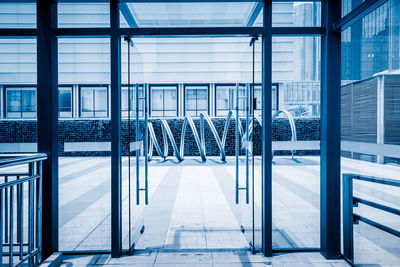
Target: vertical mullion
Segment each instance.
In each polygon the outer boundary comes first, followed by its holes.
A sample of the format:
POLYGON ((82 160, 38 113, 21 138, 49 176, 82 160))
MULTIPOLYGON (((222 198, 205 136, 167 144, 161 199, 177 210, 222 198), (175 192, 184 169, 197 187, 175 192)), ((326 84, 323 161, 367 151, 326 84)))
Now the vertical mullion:
POLYGON ((263 23, 262 54, 262 76, 263 90, 262 94, 263 99, 262 116, 263 123, 262 128, 262 140, 264 141, 262 144, 262 251, 265 256, 272 256, 272 128, 271 124, 272 114, 272 103, 271 99, 272 95, 271 91, 272 83, 272 0, 264 0, 263 23))
MULTIPOLYGON (((20 253, 20 260, 24 259, 23 258, 23 183, 22 183, 18 185, 18 192, 19 190, 18 197, 18 201, 17 205, 18 211, 17 210, 18 216, 18 232, 20 247, 19 245, 20 253)), ((19 175, 17 178, 19 179, 19 175)))
POLYGON ((120 257, 122 250, 122 214, 121 210, 122 206, 121 189, 121 97, 120 89, 121 85, 121 77, 120 38, 118 34, 119 24, 120 21, 119 12, 118 0, 111 0, 110 5, 110 17, 111 31, 110 40, 111 74, 111 125, 112 131, 111 135, 112 139, 111 144, 111 247, 112 257, 120 257))
POLYGON ((340 57, 341 37, 341 33, 334 32, 332 26, 341 16, 341 1, 328 0, 322 2, 322 24, 326 30, 321 39, 321 141, 320 192, 320 238, 321 254, 328 259, 332 259, 339 258, 341 253, 340 208, 340 149, 340 139, 341 83, 341 61, 340 57))
POLYGON ((13 188, 14 190, 13 186, 10 186, 10 204, 9 202, 10 209, 10 213, 9 222, 10 226, 9 231, 9 266, 13 266, 13 241, 14 243, 13 236, 13 222, 14 218, 13 213, 13 188))
POLYGON ((3 229, 3 202, 4 204, 3 197, 3 189, 0 189, 0 242, 0 266, 4 265, 3 264, 3 229))
POLYGON ((47 154, 48 158, 43 163, 42 169, 43 195, 42 208, 44 215, 41 222, 43 229, 47 229, 42 234, 42 254, 43 258, 49 257, 53 252, 58 251, 58 228, 59 198, 58 194, 59 190, 58 171, 58 56, 57 39, 53 31, 57 28, 57 1, 49 0, 41 0, 36 3, 37 11, 37 105, 38 143, 38 152, 47 154))
POLYGON ((41 249, 42 243, 41 245, 42 231, 42 227, 41 223, 42 217, 42 161, 37 162, 37 167, 36 171, 38 176, 36 184, 37 188, 36 189, 36 201, 37 205, 36 212, 36 247, 39 251, 36 262, 38 263, 41 262, 41 249))

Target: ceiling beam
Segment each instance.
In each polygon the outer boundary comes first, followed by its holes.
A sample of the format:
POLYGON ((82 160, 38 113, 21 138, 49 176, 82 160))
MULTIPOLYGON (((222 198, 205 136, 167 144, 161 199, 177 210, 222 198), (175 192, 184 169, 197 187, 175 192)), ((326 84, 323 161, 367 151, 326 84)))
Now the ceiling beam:
POLYGON ((121 2, 119 6, 121 12, 128 24, 130 28, 138 28, 138 24, 135 19, 127 3, 125 2, 121 2))
POLYGON ((261 11, 263 7, 263 2, 257 2, 253 7, 253 8, 249 16, 246 21, 244 26, 248 27, 252 27, 261 11))
POLYGON ((367 0, 361 4, 346 15, 337 21, 333 26, 333 30, 336 32, 342 32, 353 24, 367 15, 388 1, 389 0, 367 0))

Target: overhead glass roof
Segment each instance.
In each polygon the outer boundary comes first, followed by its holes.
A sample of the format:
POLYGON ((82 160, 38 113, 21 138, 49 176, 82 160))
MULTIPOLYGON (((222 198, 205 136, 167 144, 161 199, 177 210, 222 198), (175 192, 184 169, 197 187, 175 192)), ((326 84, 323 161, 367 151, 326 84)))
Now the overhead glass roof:
POLYGON ((234 27, 253 26, 255 19, 260 12, 262 4, 254 2, 206 2, 178 3, 122 3, 127 6, 121 8, 122 16, 121 27, 234 27))

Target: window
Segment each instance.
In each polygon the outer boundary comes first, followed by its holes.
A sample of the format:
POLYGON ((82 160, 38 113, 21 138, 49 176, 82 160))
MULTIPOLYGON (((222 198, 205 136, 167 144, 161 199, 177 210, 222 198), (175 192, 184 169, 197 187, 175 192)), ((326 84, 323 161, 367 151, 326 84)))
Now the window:
POLYGON ((6 87, 6 118, 36 118, 36 87, 6 87))
POLYGON ((168 117, 177 116, 177 85, 172 86, 150 85, 151 95, 151 116, 163 116, 168 117))
POLYGON ((202 112, 208 112, 208 85, 185 85, 185 115, 196 116, 200 116, 201 111, 202 112))
MULTIPOLYGON (((236 85, 232 84, 233 85, 216 85, 216 116, 223 116, 227 115, 230 110, 234 110, 236 106, 236 85)), ((240 85, 239 90, 239 108, 240 110, 244 110, 245 106, 245 99, 244 99, 246 91, 244 85, 240 85)))
POLYGON ((92 118, 104 118, 108 116, 108 86, 80 86, 80 113, 81 117, 92 118))
MULTIPOLYGON (((128 89, 127 85, 122 87, 121 96, 122 116, 126 118, 128 115, 129 100, 128 95, 128 89)), ((130 89, 130 96, 131 104, 130 102, 131 118, 135 115, 136 99, 135 95, 136 91, 136 85, 132 85, 130 89)), ((143 97, 144 97, 143 85, 139 85, 139 114, 140 117, 143 117, 144 103, 144 101, 143 97)))
POLYGON ((59 87, 59 117, 62 118, 68 118, 72 117, 72 87, 59 87))

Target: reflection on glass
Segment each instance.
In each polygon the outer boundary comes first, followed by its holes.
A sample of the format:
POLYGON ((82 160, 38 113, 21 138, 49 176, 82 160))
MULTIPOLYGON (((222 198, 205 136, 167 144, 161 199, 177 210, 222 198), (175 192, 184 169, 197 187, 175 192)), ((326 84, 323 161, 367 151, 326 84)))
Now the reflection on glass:
POLYGON ((25 88, 19 88, 15 87, 7 88, 6 86, 6 92, 7 118, 36 118, 36 89, 27 87, 25 88))
POLYGON ((187 3, 172 2, 170 3, 127 3, 125 8, 122 9, 121 20, 122 27, 240 27, 248 24, 254 10, 261 12, 257 2, 221 2, 195 3, 197 2, 187 3), (135 19, 135 23, 127 22, 131 20, 125 18, 132 15, 135 19))
POLYGON ((177 86, 157 86, 153 85, 150 86, 151 94, 151 116, 177 116, 177 86))
POLYGON ((185 113, 186 115, 195 116, 200 116, 201 111, 202 112, 208 112, 208 87, 207 85, 205 86, 185 86, 185 113))
POLYGON ((110 27, 110 7, 109 3, 82 3, 58 3, 58 27, 63 28, 80 28, 103 27, 110 27))
POLYGON ((273 143, 272 188, 272 197, 273 249, 310 248, 320 248, 320 158, 319 141, 320 125, 319 108, 313 109, 313 105, 319 107, 320 101, 318 97, 320 91, 319 72, 320 55, 319 50, 320 37, 273 37, 274 51, 280 51, 281 58, 273 60, 272 69, 274 83, 276 83, 275 92, 281 98, 276 103, 280 109, 288 112, 275 117, 272 126, 273 143), (290 48, 296 49, 301 47, 298 58, 294 59, 288 54, 290 48), (300 140, 304 142, 304 146, 300 149, 295 150, 290 146, 300 140), (296 133, 296 138, 292 137, 292 132, 296 133), (284 149, 281 144, 288 144, 284 149), (278 93, 278 88, 282 88, 278 93))
MULTIPOLYGON (((227 115, 230 110, 234 110, 236 106, 236 99, 235 97, 236 85, 232 84, 233 85, 216 85, 216 115, 219 116, 223 116, 227 115)), ((239 87, 239 109, 243 111, 246 105, 246 98, 245 100, 246 92, 245 85, 241 84, 239 87)))
POLYGON ((108 104, 107 87, 81 87, 81 117, 107 117, 108 104))
MULTIPOLYGON (((400 166, 400 153, 390 154, 389 150, 400 151, 400 49, 399 28, 400 0, 390 0, 342 32, 341 71, 342 82, 341 97, 341 174, 350 173, 358 175, 389 179, 399 180, 400 166)), ((369 264, 400 264, 399 238, 364 223, 354 224, 354 259, 356 265, 369 264), (380 251, 380 255, 386 255, 378 258, 369 251, 380 251)), ((398 197, 399 188, 392 187, 364 181, 353 180, 353 196, 397 209, 400 208, 398 197)), ((354 212, 368 219, 399 231, 399 217, 365 205, 361 204, 354 208, 354 212)), ((353 9, 363 1, 342 1, 347 12, 353 9)))
POLYGON ((72 88, 70 87, 59 87, 59 116, 62 117, 72 117, 72 88))
POLYGON ((11 1, 8 3, 0 3, 0 28, 36 28, 36 3, 11 3, 11 1))

